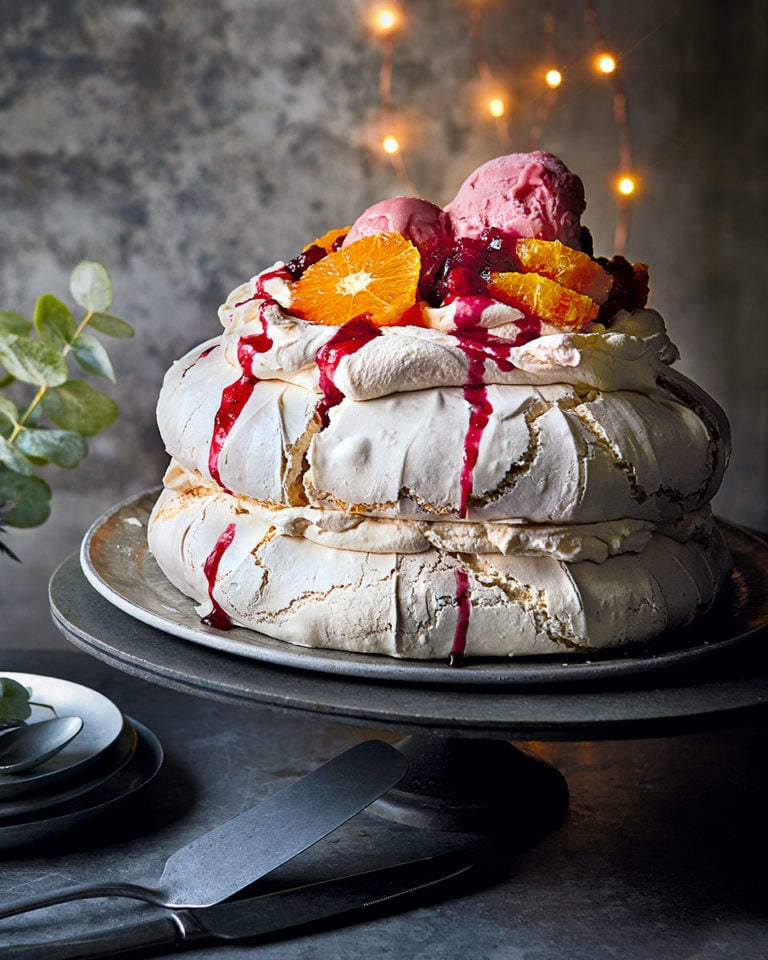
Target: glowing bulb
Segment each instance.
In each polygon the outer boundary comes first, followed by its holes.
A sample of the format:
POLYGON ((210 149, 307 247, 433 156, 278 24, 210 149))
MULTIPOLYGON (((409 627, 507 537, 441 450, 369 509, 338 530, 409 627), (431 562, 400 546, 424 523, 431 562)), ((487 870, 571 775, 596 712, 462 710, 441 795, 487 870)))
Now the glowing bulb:
POLYGON ((400 145, 398 140, 395 136, 389 135, 382 140, 382 148, 384 152, 390 155, 394 155, 398 153, 400 149, 400 145))
POLYGON ((636 187, 636 183, 633 177, 626 175, 619 178, 616 185, 616 188, 619 193, 624 196, 631 196, 635 191, 636 187))
POLYGON ((505 112, 505 102, 499 97, 492 97, 487 104, 490 115, 495 118, 499 118, 503 116, 505 112))
POLYGON ((597 70, 602 73, 607 75, 613 73, 616 69, 617 63, 614 57, 607 53, 605 53, 598 56, 595 62, 597 70))
POLYGON ((393 32, 399 24, 399 19, 398 12, 395 8, 389 7, 379 7, 374 12, 372 18, 372 25, 374 32, 381 36, 387 35, 393 32))
POLYGON ((556 69, 551 69, 545 74, 545 79, 548 86, 553 89, 559 87, 562 82, 562 75, 560 71, 556 69))

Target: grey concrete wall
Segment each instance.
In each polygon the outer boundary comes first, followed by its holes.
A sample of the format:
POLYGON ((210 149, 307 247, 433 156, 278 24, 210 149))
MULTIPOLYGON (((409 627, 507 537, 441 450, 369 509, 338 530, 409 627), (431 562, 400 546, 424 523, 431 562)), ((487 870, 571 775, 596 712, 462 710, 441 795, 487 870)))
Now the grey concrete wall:
MULTIPOLYGON (((0 306, 28 313, 40 292, 64 293, 71 266, 84 257, 103 261, 114 275, 115 311, 137 326, 136 340, 115 346, 119 424, 91 442, 91 456, 77 472, 50 474, 55 490, 52 517, 45 527, 9 537, 24 564, 0 561, 0 646, 62 643, 48 621, 46 583, 57 563, 77 548, 84 529, 115 501, 159 482, 166 461, 154 424, 154 403, 163 372, 176 356, 216 331, 215 309, 233 286, 330 227, 349 223, 367 204, 404 190, 373 144, 376 130, 379 51, 363 24, 369 3, 347 0, 0 0, 0 306)), ((683 355, 679 367, 714 394, 731 415, 735 455, 716 508, 729 518, 768 529, 768 331, 764 306, 768 57, 768 5, 760 0, 624 3, 598 2, 604 29, 621 58, 641 191, 633 205, 628 256, 651 263, 652 305, 661 310, 683 355)), ((422 195, 446 203, 469 170, 503 150, 493 125, 476 111, 478 90, 468 36, 466 0, 402 0, 410 22, 395 51, 394 102, 402 107, 409 137, 405 158, 422 195)), ((608 184, 616 163, 617 145, 608 87, 584 67, 589 42, 580 4, 555 1, 557 49, 567 77, 541 142, 584 178, 589 200, 586 217, 600 253, 611 254, 615 212, 608 184)), ((510 127, 512 149, 524 149, 539 97, 533 76, 543 57, 540 5, 487 0, 484 35, 490 66, 515 92, 516 111, 510 127)))

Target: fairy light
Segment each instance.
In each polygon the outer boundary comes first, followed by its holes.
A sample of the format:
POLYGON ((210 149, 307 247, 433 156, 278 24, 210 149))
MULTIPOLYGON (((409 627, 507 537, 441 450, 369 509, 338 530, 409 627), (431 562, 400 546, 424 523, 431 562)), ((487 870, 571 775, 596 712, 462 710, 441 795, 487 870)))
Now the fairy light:
POLYGON ((387 112, 390 106, 394 51, 394 36, 402 25, 403 18, 397 6, 382 5, 374 8, 371 13, 369 23, 372 32, 380 39, 382 47, 382 57, 379 81, 379 93, 383 111, 387 112))
POLYGON ((562 74, 557 68, 550 68, 545 75, 545 80, 548 86, 552 89, 556 89, 561 85, 563 78, 562 74))
POLYGON ((402 18, 397 8, 388 6, 382 6, 374 9, 371 16, 370 22, 373 32, 378 36, 383 38, 391 35, 397 30, 401 23, 402 18))
POLYGON ((505 115, 506 111, 506 106, 504 100, 499 97, 491 97, 488 101, 488 111, 491 116, 498 119, 505 115))
POLYGON ((630 175, 625 174, 619 177, 616 183, 616 188, 619 194, 624 197, 628 197, 635 193, 636 187, 636 180, 630 175))
POLYGON ((616 59, 610 53, 601 53, 595 59, 595 66, 598 72, 607 75, 613 74, 617 67, 616 59))
POLYGON ((398 139, 393 135, 388 135, 383 138, 381 145, 384 152, 390 156, 394 156, 400 152, 400 144, 398 139))

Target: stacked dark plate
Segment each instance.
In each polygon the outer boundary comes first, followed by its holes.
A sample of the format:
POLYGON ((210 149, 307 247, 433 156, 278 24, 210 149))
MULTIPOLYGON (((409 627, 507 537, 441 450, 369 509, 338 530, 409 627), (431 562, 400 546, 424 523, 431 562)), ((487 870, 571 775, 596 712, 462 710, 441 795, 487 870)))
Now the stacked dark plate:
POLYGON ((21 846, 64 832, 91 818, 104 813, 146 785, 155 775, 162 764, 163 754, 159 742, 145 726, 121 713, 117 706, 101 693, 70 681, 30 674, 2 672, 2 676, 10 678, 31 689, 34 703, 33 715, 26 723, 34 723, 55 716, 75 715, 83 719, 82 731, 57 754, 38 766, 25 772, 0 774, 0 849, 21 846))

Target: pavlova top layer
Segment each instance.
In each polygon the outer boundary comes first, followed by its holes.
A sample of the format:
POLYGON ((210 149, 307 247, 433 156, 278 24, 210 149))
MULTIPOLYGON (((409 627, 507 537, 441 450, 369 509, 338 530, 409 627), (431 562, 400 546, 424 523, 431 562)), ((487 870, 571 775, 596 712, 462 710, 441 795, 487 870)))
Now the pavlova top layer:
POLYGON ((277 263, 234 290, 218 313, 224 329, 223 352, 233 369, 255 378, 283 380, 322 394, 364 400, 433 387, 477 387, 494 384, 582 384, 602 390, 653 391, 661 369, 678 357, 658 313, 643 309, 648 291, 646 268, 619 257, 608 260, 591 256, 591 241, 579 218, 585 207, 582 182, 552 155, 541 151, 498 158, 471 175, 445 210, 416 197, 396 197, 371 206, 349 227, 331 231, 309 244, 291 261, 277 263))
POLYGON ((321 393, 324 372, 343 395, 352 400, 366 400, 394 393, 443 386, 465 386, 471 377, 473 384, 584 384, 604 391, 629 390, 651 393, 661 371, 678 357, 659 314, 652 310, 618 311, 608 328, 597 322, 578 332, 562 331, 551 325, 542 325, 541 335, 529 340, 524 336, 531 325, 519 310, 488 298, 463 296, 445 307, 427 308, 432 327, 410 325, 382 327, 363 343, 351 339, 346 350, 338 327, 308 322, 291 315, 288 283, 275 276, 266 282, 273 302, 254 293, 262 284, 259 276, 235 289, 218 312, 225 329, 222 340, 223 353, 235 372, 242 364, 242 340, 268 337, 267 349, 248 353, 248 369, 258 379, 279 379, 321 393), (477 318, 473 329, 463 321, 471 315, 477 318), (343 347, 327 357, 339 343, 343 347))

